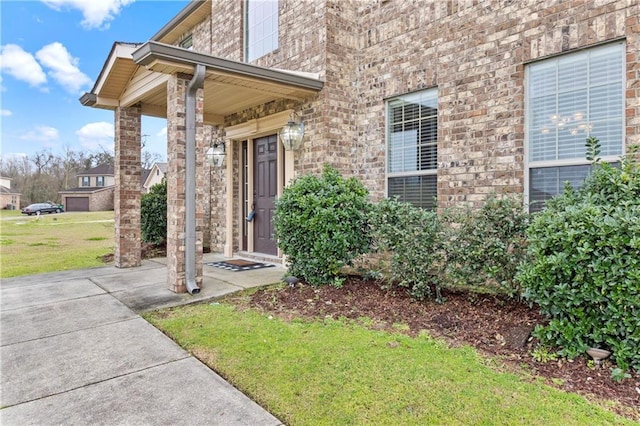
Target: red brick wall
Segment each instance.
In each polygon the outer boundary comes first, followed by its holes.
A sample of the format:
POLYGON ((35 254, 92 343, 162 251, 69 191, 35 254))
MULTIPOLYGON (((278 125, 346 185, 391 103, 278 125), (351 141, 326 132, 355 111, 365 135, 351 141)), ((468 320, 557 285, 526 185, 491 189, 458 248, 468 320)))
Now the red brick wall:
MULTIPOLYGON (((192 76, 179 74, 170 77, 167 87, 167 138, 168 142, 167 159, 167 253, 172 253, 167 260, 169 289, 180 294, 186 291, 185 249, 186 173, 186 94, 188 85, 192 76)), ((205 190, 208 190, 208 181, 205 175, 204 159, 205 155, 203 119, 203 90, 199 89, 196 96, 196 208, 196 281, 198 285, 202 285, 202 263, 204 204, 205 190)))
POLYGON ((115 220, 115 239, 116 243, 114 261, 116 267, 133 267, 141 265, 140 197, 141 165, 141 109, 138 105, 130 108, 117 108, 114 115, 115 131, 115 181, 114 198, 115 220))
MULTIPOLYGON (((298 110, 306 124, 305 144, 295 159, 296 174, 319 172, 323 163, 331 163, 347 175, 356 175, 370 190, 374 199, 383 198, 386 189, 385 146, 385 99, 436 86, 439 94, 438 203, 440 208, 458 205, 478 205, 492 192, 522 193, 524 189, 524 93, 524 70, 530 61, 618 39, 625 39, 627 47, 626 104, 626 144, 640 143, 640 5, 630 0, 520 0, 490 0, 481 2, 469 0, 430 1, 378 0, 280 0, 279 48, 253 62, 261 66, 318 73, 326 87, 316 96, 300 102, 276 101, 226 118, 226 127, 290 108, 298 110)), ((235 60, 243 60, 243 1, 214 0, 211 18, 198 26, 194 38, 194 49, 235 60)), ((212 207, 211 237, 216 249, 224 244, 223 207, 212 207)), ((213 173, 211 180, 211 195, 217 199, 224 194, 223 176, 213 173)))
POLYGON ((385 2, 362 2, 359 7, 361 52, 358 78, 360 106, 359 127, 368 147, 366 160, 365 180, 376 196, 383 197, 385 189, 384 174, 384 99, 424 88, 439 87, 438 195, 440 207, 466 204, 479 205, 489 192, 524 192, 524 69, 529 61, 625 37, 627 44, 627 144, 640 143, 640 37, 640 7, 636 1, 486 1, 408 2, 392 0, 385 2))

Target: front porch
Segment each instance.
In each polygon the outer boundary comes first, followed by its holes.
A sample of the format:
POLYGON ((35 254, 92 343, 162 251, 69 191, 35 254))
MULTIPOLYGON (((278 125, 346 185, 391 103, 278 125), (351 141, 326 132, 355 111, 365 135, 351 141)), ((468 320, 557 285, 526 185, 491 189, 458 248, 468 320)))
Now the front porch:
POLYGON ((311 75, 268 69, 215 57, 152 41, 142 45, 121 43, 115 44, 92 91, 81 98, 82 105, 113 110, 115 130, 115 265, 121 268, 140 266, 140 230, 141 116, 146 115, 167 118, 167 279, 169 288, 176 293, 199 291, 203 283, 203 244, 229 257, 240 251, 250 255, 279 256, 273 240, 267 251, 261 247, 259 237, 272 236, 270 205, 259 215, 261 221, 246 222, 247 213, 264 200, 273 202, 294 175, 294 151, 285 151, 278 139, 278 132, 304 103, 315 97, 324 84, 311 75), (222 168, 214 168, 204 160, 212 142, 224 138, 226 159, 222 168), (270 155, 260 157, 264 147, 270 155))
POLYGON ((266 268, 249 271, 236 272, 206 265, 210 263, 229 260, 231 259, 220 253, 204 253, 203 258, 203 283, 201 292, 192 296, 185 294, 177 294, 166 287, 168 268, 168 258, 156 258, 142 261, 139 268, 120 268, 106 267, 99 275, 93 276, 92 280, 102 288, 128 307, 138 313, 169 307, 176 306, 210 300, 251 288, 264 286, 280 282, 286 270, 279 264, 275 263, 273 267, 266 268))

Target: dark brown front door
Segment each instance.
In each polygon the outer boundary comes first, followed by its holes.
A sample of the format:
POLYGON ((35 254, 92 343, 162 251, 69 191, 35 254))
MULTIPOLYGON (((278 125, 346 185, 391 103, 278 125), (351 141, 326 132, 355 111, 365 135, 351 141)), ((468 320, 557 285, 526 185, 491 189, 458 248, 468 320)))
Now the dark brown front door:
POLYGON ((275 198, 277 194, 277 135, 273 135, 254 140, 254 158, 255 162, 254 177, 254 202, 255 206, 254 229, 254 252, 263 253, 273 255, 277 255, 277 246, 274 238, 273 219, 275 211, 275 198))

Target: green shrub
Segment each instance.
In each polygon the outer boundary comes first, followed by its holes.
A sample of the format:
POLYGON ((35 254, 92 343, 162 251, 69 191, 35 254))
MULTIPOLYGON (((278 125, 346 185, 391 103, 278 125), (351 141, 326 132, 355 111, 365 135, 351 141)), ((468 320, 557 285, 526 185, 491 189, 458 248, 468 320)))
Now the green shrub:
POLYGON ((325 165, 321 176, 306 175, 296 179, 276 202, 276 209, 274 223, 279 246, 287 257, 290 273, 314 285, 331 284, 339 286, 344 282, 340 275, 342 267, 352 264, 353 259, 369 250, 370 240, 368 233, 368 216, 371 205, 368 201, 368 191, 356 178, 344 179, 335 168, 325 165))
POLYGON ((515 197, 498 199, 491 197, 480 210, 452 209, 439 216, 434 212, 415 207, 410 204, 384 199, 372 211, 372 236, 378 250, 391 253, 390 280, 400 286, 405 287, 412 296, 418 299, 432 297, 442 302, 441 289, 448 285, 497 288, 512 295, 519 295, 519 289, 515 280, 518 265, 524 258, 526 251, 525 233, 529 215, 523 211, 522 201, 515 197))
POLYGON ((522 200, 518 197, 507 197, 499 199, 491 196, 479 210, 449 210, 445 215, 449 243, 445 245, 447 262, 446 271, 448 277, 456 286, 470 286, 489 287, 503 291, 511 296, 520 295, 520 290, 515 278, 519 264, 523 261, 526 253, 526 239, 525 234, 530 215, 524 211, 522 200))
POLYGON ((631 156, 623 157, 619 168, 597 161, 597 140, 592 139, 588 142, 593 168, 583 187, 577 191, 567 187, 564 193, 549 201, 545 209, 535 217, 527 231, 530 261, 522 266, 517 277, 524 289, 524 297, 537 304, 550 319, 548 326, 536 328, 535 334, 542 342, 560 348, 560 354, 571 358, 583 354, 590 347, 602 347, 612 351, 612 358, 623 371, 631 367, 640 372, 640 255, 640 168, 631 156))
POLYGON ((141 238, 143 242, 155 244, 163 244, 166 242, 167 230, 167 186, 166 179, 162 179, 164 180, 150 188, 150 192, 142 195, 141 202, 141 238))
POLYGON ((372 236, 378 249, 382 251, 387 251, 391 253, 391 282, 405 288, 414 298, 421 299, 433 297, 438 301, 443 301, 441 290, 443 282, 443 268, 444 262, 442 225, 437 213, 419 208, 407 203, 390 200, 382 200, 372 211, 371 221, 372 225, 372 236))

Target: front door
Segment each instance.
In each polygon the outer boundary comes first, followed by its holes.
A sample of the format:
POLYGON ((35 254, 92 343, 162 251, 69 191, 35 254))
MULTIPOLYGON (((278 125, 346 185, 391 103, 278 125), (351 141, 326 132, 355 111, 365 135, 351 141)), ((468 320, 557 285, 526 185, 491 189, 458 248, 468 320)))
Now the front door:
POLYGON ((277 255, 277 247, 274 235, 273 219, 275 212, 275 200, 277 193, 277 134, 265 137, 254 140, 254 205, 255 215, 253 220, 254 226, 254 251, 260 253, 273 255, 277 255))

